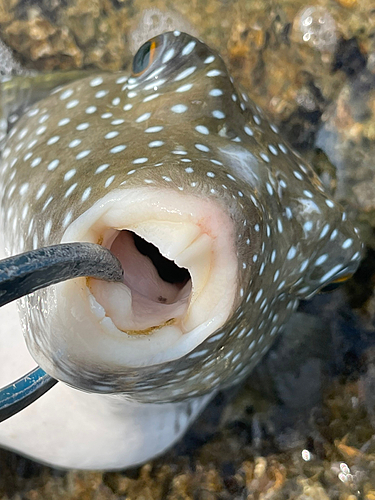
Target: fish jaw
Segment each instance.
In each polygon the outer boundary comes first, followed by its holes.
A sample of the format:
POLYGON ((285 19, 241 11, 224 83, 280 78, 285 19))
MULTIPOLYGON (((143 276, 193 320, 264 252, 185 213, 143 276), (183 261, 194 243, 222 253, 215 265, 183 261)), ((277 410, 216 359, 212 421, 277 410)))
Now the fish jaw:
POLYGON ((199 197, 175 192, 171 190, 148 188, 113 190, 69 226, 61 241, 87 241, 101 244, 115 250, 124 264, 125 276, 123 284, 107 283, 92 279, 78 279, 63 283, 44 291, 44 299, 49 303, 41 339, 28 334, 27 341, 31 353, 38 363, 53 376, 79 388, 80 371, 84 365, 110 372, 168 362, 189 353, 226 322, 238 300, 238 265, 232 220, 219 204, 199 197), (178 286, 164 281, 159 277, 149 258, 139 253, 135 247, 130 232, 155 245, 166 258, 188 271, 189 277, 186 283, 178 286), (169 305, 157 300, 160 293, 171 296, 169 305))

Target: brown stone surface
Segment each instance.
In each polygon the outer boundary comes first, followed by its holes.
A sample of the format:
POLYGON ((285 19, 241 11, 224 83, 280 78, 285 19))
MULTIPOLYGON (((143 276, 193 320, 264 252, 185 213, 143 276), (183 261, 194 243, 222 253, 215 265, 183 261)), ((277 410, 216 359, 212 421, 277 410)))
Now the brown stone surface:
POLYGON ((161 458, 129 472, 115 472, 111 473, 70 471, 65 473, 40 466, 4 451, 0 452, 0 499, 55 500, 107 500, 127 499, 131 500, 256 499, 266 499, 325 500, 337 498, 341 500, 372 499, 375 491, 375 442, 372 437, 373 432, 364 403, 362 383, 334 383, 327 392, 322 413, 315 423, 316 443, 309 441, 310 451, 298 447, 282 452, 274 450, 263 455, 233 423, 223 421, 214 435, 192 453, 187 454, 175 449, 161 458))

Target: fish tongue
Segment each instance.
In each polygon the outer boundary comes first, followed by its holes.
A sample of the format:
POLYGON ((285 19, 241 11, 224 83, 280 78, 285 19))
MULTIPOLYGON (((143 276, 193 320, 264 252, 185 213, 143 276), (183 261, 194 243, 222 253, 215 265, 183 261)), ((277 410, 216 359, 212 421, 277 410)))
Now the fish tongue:
POLYGON ((105 308, 105 313, 108 319, 110 318, 114 325, 120 330, 130 334, 144 334, 151 333, 150 329, 158 328, 171 320, 174 320, 184 314, 187 308, 188 297, 171 304, 165 304, 159 301, 155 301, 135 291, 123 284, 116 283, 107 287, 108 283, 99 283, 98 280, 91 280, 91 284, 90 288, 95 297, 93 297, 93 307, 99 308, 101 303, 105 308))
MULTIPOLYGON (((190 303, 191 306, 202 292, 203 293, 211 271, 212 263, 212 250, 213 240, 206 234, 201 234, 192 244, 176 257, 175 262, 181 267, 188 268, 192 278, 193 288, 192 297, 190 303)), ((184 326, 186 330, 191 330, 204 320, 206 315, 206 311, 199 310, 199 315, 196 310, 195 314, 188 314, 184 319, 184 326)))
MULTIPOLYGON (((160 326, 172 319, 174 320, 186 312, 191 288, 190 278, 184 278, 182 282, 165 281, 160 275, 151 258, 139 251, 135 244, 133 232, 124 230, 119 232, 111 246, 111 251, 119 258, 124 269, 124 284, 118 284, 114 287, 108 287, 107 283, 91 280, 91 290, 97 300, 105 309, 106 313, 120 330, 142 333, 147 329, 160 326)), ((171 262, 172 266, 177 267, 171 262)))

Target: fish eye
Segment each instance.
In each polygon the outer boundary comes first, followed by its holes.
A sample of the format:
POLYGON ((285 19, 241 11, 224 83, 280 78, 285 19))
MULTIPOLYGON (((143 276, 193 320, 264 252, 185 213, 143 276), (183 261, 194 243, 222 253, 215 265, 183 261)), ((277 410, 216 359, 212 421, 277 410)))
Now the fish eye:
POLYGON ((160 42, 157 37, 146 42, 141 46, 135 55, 133 59, 132 66, 132 74, 136 77, 142 75, 152 64, 158 52, 159 52, 160 42))
POLYGON ((340 287, 342 283, 343 283, 352 277, 352 274, 347 274, 343 276, 322 287, 319 291, 319 293, 328 293, 333 291, 340 287))

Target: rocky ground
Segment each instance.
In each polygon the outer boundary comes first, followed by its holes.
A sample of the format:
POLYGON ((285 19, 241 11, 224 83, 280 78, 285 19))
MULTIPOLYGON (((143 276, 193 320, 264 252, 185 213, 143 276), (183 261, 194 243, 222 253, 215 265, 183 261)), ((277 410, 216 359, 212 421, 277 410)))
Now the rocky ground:
POLYGON ((113 71, 127 66, 138 45, 154 34, 174 28, 191 32, 219 50, 234 75, 280 127, 283 134, 305 157, 312 161, 327 187, 348 209, 359 225, 368 249, 366 258, 357 274, 343 289, 301 305, 298 313, 272 350, 242 388, 219 395, 195 424, 183 441, 163 457, 134 470, 114 473, 58 471, 34 463, 7 451, 0 451, 0 499, 26 500, 53 499, 129 499, 133 500, 184 499, 225 499, 375 500, 375 236, 375 167, 375 8, 372 0, 312 0, 310 5, 298 0, 192 0, 188 2, 163 0, 0 0, 0 38, 13 52, 0 45, 0 72, 17 74, 24 68, 48 71, 62 69, 98 68, 113 71))

